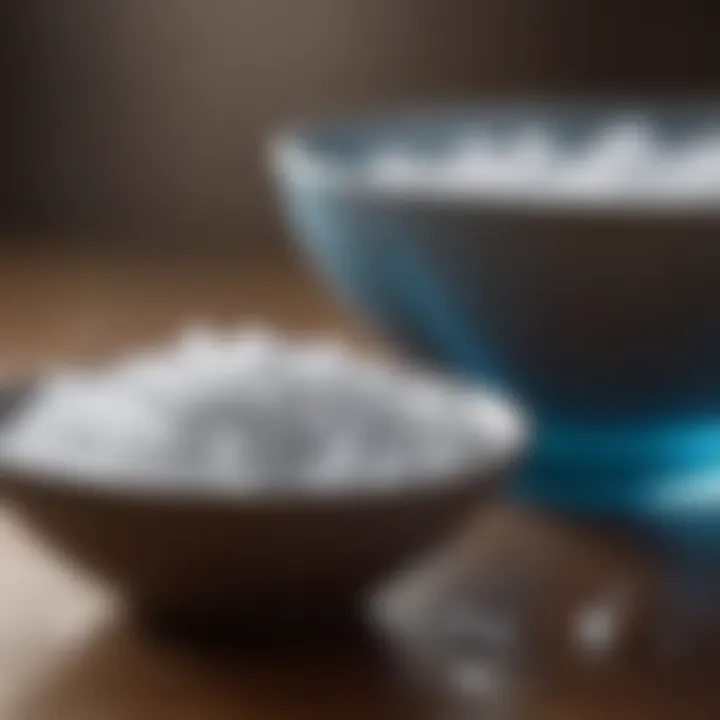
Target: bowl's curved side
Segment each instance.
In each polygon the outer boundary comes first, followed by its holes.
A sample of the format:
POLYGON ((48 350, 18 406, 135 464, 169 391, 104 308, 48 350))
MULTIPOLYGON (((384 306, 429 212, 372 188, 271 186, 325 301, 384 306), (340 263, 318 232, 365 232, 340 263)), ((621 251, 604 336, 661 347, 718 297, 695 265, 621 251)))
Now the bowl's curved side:
POLYGON ((359 600, 361 591, 440 539, 496 495, 510 468, 497 466, 490 477, 475 478, 421 495, 395 496, 386 502, 373 501, 296 506, 258 507, 251 504, 206 502, 191 503, 94 492, 33 477, 4 477, 5 497, 27 518, 39 534, 61 549, 69 558, 125 594, 136 604, 183 613, 242 619, 261 615, 312 614, 319 610, 348 609, 359 600))

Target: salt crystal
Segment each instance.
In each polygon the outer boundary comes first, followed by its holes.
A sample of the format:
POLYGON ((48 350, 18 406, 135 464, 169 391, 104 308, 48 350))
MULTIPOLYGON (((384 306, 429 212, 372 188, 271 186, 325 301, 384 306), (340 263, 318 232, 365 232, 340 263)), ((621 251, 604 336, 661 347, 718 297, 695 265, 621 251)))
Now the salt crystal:
POLYGON ((280 484, 300 484, 321 489, 361 482, 381 486, 453 470, 481 457, 475 450, 482 440, 480 426, 454 389, 418 380, 409 373, 353 358, 340 342, 326 340, 292 344, 260 328, 221 336, 201 326, 187 330, 173 346, 123 359, 96 372, 57 375, 43 383, 0 434, 3 452, 28 459, 42 459, 109 477, 134 471, 136 480, 147 476, 170 483, 180 479, 223 486, 277 489, 280 484))
POLYGON ((367 177, 377 186, 395 191, 414 190, 462 196, 508 196, 521 193, 545 197, 555 196, 570 199, 590 199, 599 197, 628 198, 708 198, 720 195, 720 130, 704 132, 691 142, 681 145, 660 142, 657 130, 641 116, 618 119, 571 148, 559 145, 542 125, 530 124, 514 130, 501 140, 490 133, 477 130, 458 138, 444 154, 433 158, 419 158, 401 147, 386 147, 371 155, 367 164, 367 177))

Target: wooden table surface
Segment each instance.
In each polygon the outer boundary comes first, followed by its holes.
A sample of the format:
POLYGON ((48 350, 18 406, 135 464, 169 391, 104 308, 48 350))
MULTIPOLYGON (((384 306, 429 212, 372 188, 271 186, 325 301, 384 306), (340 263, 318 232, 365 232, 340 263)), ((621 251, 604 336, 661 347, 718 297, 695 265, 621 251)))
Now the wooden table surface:
MULTIPOLYGON (((151 641, 129 625, 116 601, 34 538, 23 522, 4 509, 0 511, 0 720, 240 720, 332 720, 412 718, 418 714, 397 695, 394 677, 372 652, 355 647, 313 648, 247 652, 222 659, 183 651, 151 641)), ((363 337, 353 320, 337 308, 315 280, 285 260, 214 253, 198 257, 191 254, 117 253, 1 250, 0 255, 0 372, 10 376, 53 364, 118 352, 171 334, 190 318, 226 324, 265 318, 284 328, 338 330, 352 339, 363 337)), ((527 717, 569 720, 602 718, 648 720, 720 717, 713 683, 683 691, 631 667, 590 688, 566 683, 533 702, 527 717)), ((620 553, 610 557, 601 539, 555 530, 552 522, 539 525, 516 520, 517 534, 528 533, 531 544, 544 547, 561 577, 597 576, 597 572, 627 572, 631 562, 620 553)), ((561 608, 563 601, 550 582, 544 600, 561 608)))

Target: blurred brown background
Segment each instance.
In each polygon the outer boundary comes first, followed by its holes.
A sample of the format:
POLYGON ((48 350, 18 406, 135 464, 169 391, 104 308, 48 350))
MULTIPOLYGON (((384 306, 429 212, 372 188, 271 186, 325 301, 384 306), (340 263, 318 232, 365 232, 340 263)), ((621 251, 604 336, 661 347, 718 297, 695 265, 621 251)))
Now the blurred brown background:
POLYGON ((0 4, 0 79, 3 126, 0 171, 0 216, 7 225, 44 229, 44 237, 86 232, 98 237, 116 233, 128 237, 138 232, 160 238, 199 237, 274 243, 280 236, 262 166, 261 141, 272 127, 294 116, 428 99, 465 98, 488 92, 714 90, 720 86, 720 55, 716 48, 718 10, 710 2, 660 2, 616 0, 102 0, 6 0, 0 4))

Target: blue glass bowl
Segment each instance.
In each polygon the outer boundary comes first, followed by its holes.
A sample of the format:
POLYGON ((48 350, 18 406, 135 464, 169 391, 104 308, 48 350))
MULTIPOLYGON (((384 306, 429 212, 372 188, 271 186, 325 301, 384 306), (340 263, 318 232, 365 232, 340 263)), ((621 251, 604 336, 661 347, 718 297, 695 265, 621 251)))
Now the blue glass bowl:
POLYGON ((688 102, 627 105, 579 102, 536 104, 511 103, 402 113, 318 124, 283 135, 272 145, 284 208, 296 238, 341 294, 417 357, 455 373, 495 383, 520 396, 534 416, 537 440, 514 490, 518 497, 541 505, 594 515, 635 518, 674 513, 677 488, 705 483, 720 467, 720 213, 709 205, 666 206, 644 202, 575 203, 524 197, 434 198, 378 191, 322 167, 348 170, 379 148, 396 142, 421 152, 434 152, 479 122, 499 138, 528 122, 544 124, 562 149, 584 141, 627 113, 644 118, 667 146, 693 138, 700 130, 720 125, 720 103, 688 102))

